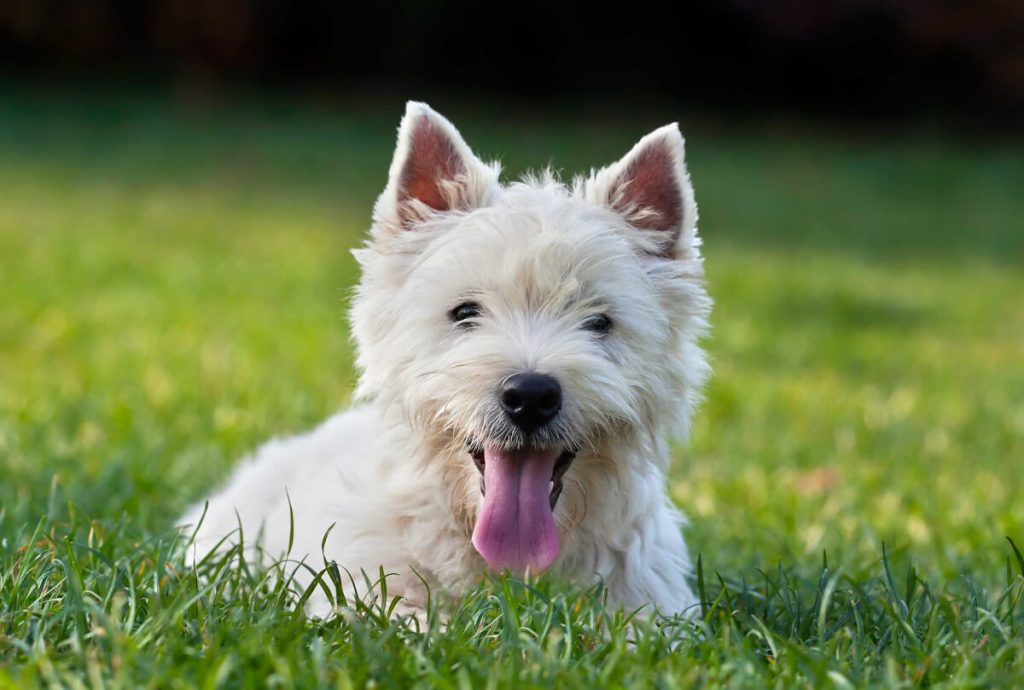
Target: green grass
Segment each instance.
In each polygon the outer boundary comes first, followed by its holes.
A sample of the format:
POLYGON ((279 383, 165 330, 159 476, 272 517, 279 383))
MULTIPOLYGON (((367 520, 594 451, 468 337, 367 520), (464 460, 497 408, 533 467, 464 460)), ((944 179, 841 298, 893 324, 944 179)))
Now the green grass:
MULTIPOLYGON (((293 612, 296 597, 280 580, 225 559, 190 572, 175 555, 174 516, 224 476, 236 458, 269 437, 306 429, 348 401, 354 379, 343 305, 357 273, 348 250, 359 241, 387 169, 400 103, 383 108, 287 106, 256 99, 202 107, 155 98, 59 96, 6 86, 0 93, 0 687, 178 687, 616 687, 1010 687, 1024 681, 1024 563, 1006 538, 1024 542, 1024 144, 947 141, 917 134, 880 138, 764 126, 733 131, 682 118, 701 209, 711 293, 717 301, 710 349, 717 370, 690 444, 679 447, 670 491, 692 519, 688 540, 701 561, 702 616, 693 629, 677 621, 644 621, 605 607, 600 592, 554 582, 488 581, 464 600, 438 603, 448 627, 387 620, 387 597, 329 622, 307 621, 293 612)), ((481 154, 502 157, 511 172, 550 162, 571 172, 616 159, 640 135, 671 117, 513 114, 483 106, 449 112, 481 154)), ((325 570, 323 586, 344 574, 325 570)))

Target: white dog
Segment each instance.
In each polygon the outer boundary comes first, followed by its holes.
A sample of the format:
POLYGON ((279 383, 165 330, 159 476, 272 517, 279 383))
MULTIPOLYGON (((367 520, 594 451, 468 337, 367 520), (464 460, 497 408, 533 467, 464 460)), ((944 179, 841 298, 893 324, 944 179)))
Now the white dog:
MULTIPOLYGON (((294 540, 290 556, 315 566, 331 559, 351 573, 389 571, 388 590, 414 611, 426 604, 426 587, 455 592, 478 581, 486 567, 520 573, 550 570, 580 582, 604 581, 611 604, 631 608, 651 604, 664 614, 691 612, 696 602, 687 580, 691 566, 681 531, 684 520, 666 495, 670 432, 684 437, 709 368, 698 342, 707 329, 710 301, 705 293, 693 194, 684 163, 684 142, 675 124, 645 136, 621 161, 567 185, 547 173, 503 186, 497 165, 480 162, 451 123, 422 103, 409 103, 402 123, 387 186, 375 205, 371 235, 366 247, 355 252, 363 271, 351 312, 361 374, 357 393, 365 404, 338 414, 307 435, 269 442, 238 469, 224 489, 211 497, 192 554, 202 556, 241 524, 247 542, 260 532, 263 559, 285 555, 294 513, 294 540)), ((310 613, 330 614, 326 597, 310 601, 310 613)), ((204 511, 205 500, 180 520, 195 525, 204 511)))

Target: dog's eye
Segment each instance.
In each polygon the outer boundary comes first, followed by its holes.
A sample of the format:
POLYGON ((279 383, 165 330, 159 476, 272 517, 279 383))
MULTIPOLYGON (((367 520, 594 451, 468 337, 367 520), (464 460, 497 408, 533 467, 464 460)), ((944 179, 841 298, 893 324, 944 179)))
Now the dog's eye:
POLYGON ((470 327, 475 325, 469 320, 480 316, 482 311, 480 305, 474 302, 465 302, 452 309, 449 313, 449 318, 458 325, 465 327, 470 327))
POLYGON ((611 319, 606 315, 600 314, 589 317, 580 325, 585 330, 600 334, 608 333, 611 329, 612 325, 611 319))

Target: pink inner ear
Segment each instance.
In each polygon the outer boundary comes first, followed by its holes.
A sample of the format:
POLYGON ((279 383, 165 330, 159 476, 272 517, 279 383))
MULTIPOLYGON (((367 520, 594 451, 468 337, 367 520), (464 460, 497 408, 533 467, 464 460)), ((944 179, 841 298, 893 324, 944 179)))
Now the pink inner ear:
POLYGON ((619 180, 622 189, 620 201, 626 209, 631 209, 634 215, 631 223, 640 228, 671 233, 671 241, 666 244, 666 249, 670 249, 680 233, 683 221, 683 209, 682 194, 675 169, 676 163, 671 152, 664 146, 653 145, 643 150, 630 162, 619 180))
POLYGON ((439 211, 450 210, 449 198, 442 191, 442 181, 450 181, 464 173, 465 168, 455 145, 447 135, 433 124, 428 117, 419 117, 415 123, 410 138, 408 154, 401 174, 399 188, 399 203, 402 204, 410 199, 416 199, 433 209, 439 211))

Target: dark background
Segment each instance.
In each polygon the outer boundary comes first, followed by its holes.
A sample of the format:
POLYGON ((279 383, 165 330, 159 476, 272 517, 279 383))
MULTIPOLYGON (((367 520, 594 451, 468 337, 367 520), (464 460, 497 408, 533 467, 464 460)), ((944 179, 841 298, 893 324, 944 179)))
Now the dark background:
POLYGON ((951 2, 852 0, 824 3, 813 0, 585 4, 530 0, 512 3, 437 3, 409 0, 393 2, 293 3, 282 0, 0 0, 0 74, 13 78, 82 84, 94 80, 162 85, 186 93, 214 93, 225 86, 299 88, 336 96, 441 89, 455 96, 498 97, 527 102, 615 101, 626 106, 651 100, 748 118, 774 112, 857 121, 928 120, 955 127, 1018 127, 1024 110, 1024 1, 951 2))

